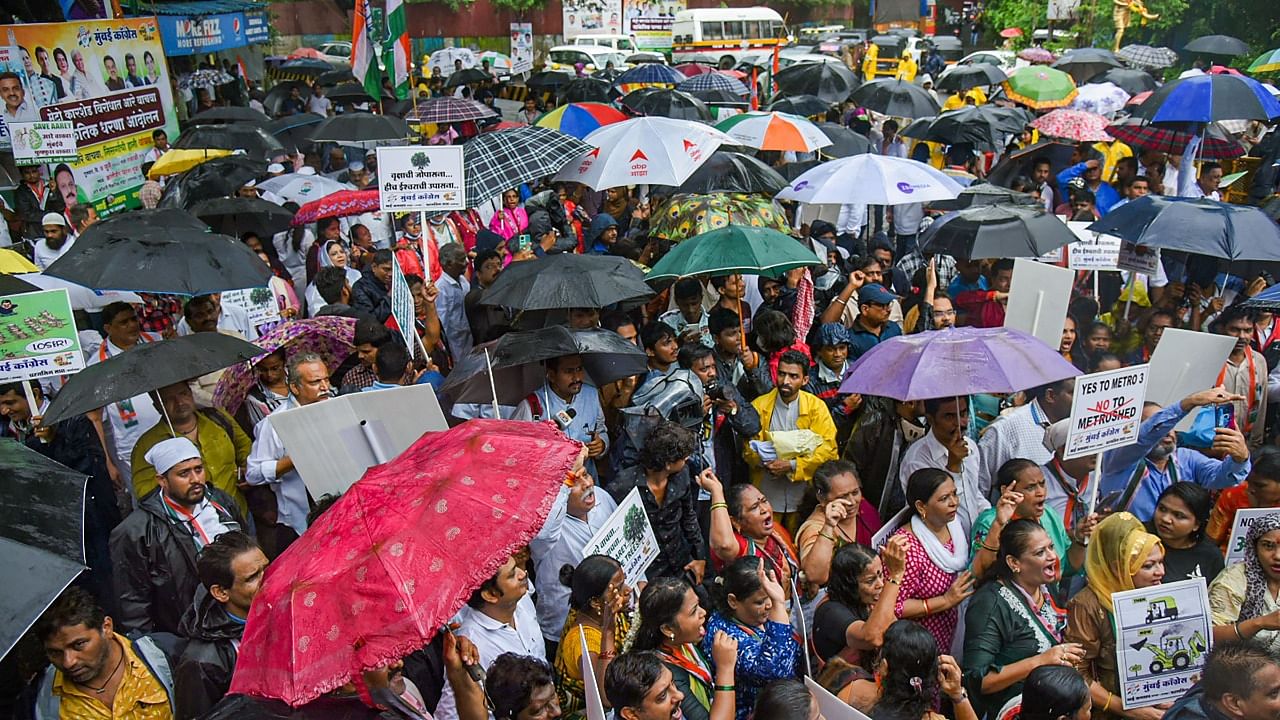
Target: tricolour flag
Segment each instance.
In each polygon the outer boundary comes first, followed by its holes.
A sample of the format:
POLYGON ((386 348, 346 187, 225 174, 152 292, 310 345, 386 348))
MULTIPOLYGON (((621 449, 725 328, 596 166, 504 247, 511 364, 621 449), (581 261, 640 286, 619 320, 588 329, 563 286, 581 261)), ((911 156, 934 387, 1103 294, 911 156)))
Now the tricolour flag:
POLYGON ((381 97, 381 74, 378 67, 377 55, 374 51, 369 34, 369 0, 356 0, 352 34, 353 45, 351 66, 353 75, 361 84, 370 97, 377 98, 381 97))
POLYGON ((386 10, 387 44, 384 50, 384 63, 393 86, 397 98, 403 100, 409 98, 410 90, 409 61, 411 49, 406 19, 404 0, 387 0, 386 10))

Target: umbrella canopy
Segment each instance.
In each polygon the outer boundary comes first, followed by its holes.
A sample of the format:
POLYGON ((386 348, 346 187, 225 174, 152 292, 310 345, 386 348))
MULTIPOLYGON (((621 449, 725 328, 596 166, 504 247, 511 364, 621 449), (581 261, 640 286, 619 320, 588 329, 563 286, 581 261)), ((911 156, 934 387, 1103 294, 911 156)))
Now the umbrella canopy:
MULTIPOLYGON (((1128 117, 1107 126, 1108 135, 1133 147, 1177 155, 1181 155, 1190 141, 1197 136, 1192 130, 1162 125, 1154 125, 1140 118, 1128 117)), ((1211 123, 1203 131, 1203 141, 1196 152, 1199 158, 1215 160, 1239 157, 1245 154, 1245 148, 1218 123, 1211 123)))
POLYGON ((1256 295, 1240 304, 1242 308, 1254 310, 1262 310, 1273 312, 1280 310, 1280 285, 1272 285, 1256 295))
POLYGON ((463 146, 467 207, 475 207, 501 194, 512 187, 556 173, 591 149, 589 144, 575 137, 546 127, 528 126, 520 128, 486 133, 470 140, 463 146))
POLYGON ((585 141, 596 148, 586 153, 555 176, 556 180, 582 183, 595 190, 645 183, 678 187, 722 144, 733 144, 734 140, 719 130, 700 123, 656 117, 641 117, 603 127, 586 136, 585 141))
POLYGON ((985 204, 971 207, 948 214, 931 224, 920 239, 922 252, 949 255, 956 258, 972 259, 1013 257, 1034 258, 1079 240, 1066 225, 1042 206, 985 204))
POLYGON ((262 176, 266 172, 267 162, 240 155, 232 155, 207 161, 171 179, 166 185, 158 207, 186 208, 199 201, 232 195, 247 182, 262 176))
POLYGON ((1010 393, 1055 382, 1079 375, 1080 371, 1063 358, 1057 351, 1033 336, 1014 329, 962 327, 902 336, 879 343, 853 363, 838 392, 872 394, 907 401, 988 393, 1010 393))
POLYGON ((1178 57, 1176 52, 1166 47, 1154 47, 1138 44, 1134 44, 1123 47, 1116 53, 1116 57, 1123 63, 1132 67, 1138 68, 1161 69, 1170 67, 1178 62, 1178 57))
POLYGON ((554 90, 566 85, 575 79, 575 75, 569 72, 557 71, 541 71, 533 74, 525 80, 526 87, 535 90, 554 90))
POLYGON ((333 70, 323 73, 316 78, 315 82, 320 85, 328 87, 332 87, 345 82, 351 82, 355 80, 354 76, 350 69, 343 69, 333 70))
POLYGON ((257 124, 264 126, 271 121, 266 115, 252 108, 237 106, 219 106, 198 113, 191 117, 190 121, 192 125, 232 123, 240 122, 257 124))
POLYGON ((642 86, 675 86, 686 79, 686 75, 671 67, 666 65, 654 63, 645 63, 624 71, 613 82, 614 87, 618 88, 623 92, 628 92, 642 86))
POLYGON ((741 193, 760 193, 771 197, 787 185, 787 181, 772 168, 754 157, 737 152, 717 151, 678 188, 677 193, 713 193, 718 192, 741 193))
POLYGON ((280 113, 280 107, 283 100, 291 95, 292 89, 296 87, 305 97, 305 93, 309 92, 310 83, 299 80, 285 80, 274 85, 265 95, 262 101, 265 113, 272 117, 280 113))
MULTIPOLYGON (((65 253, 46 269, 46 273, 94 289, 195 295, 266 286, 271 276, 270 268, 246 245, 235 238, 211 233, 206 225, 182 210, 165 208, 133 211, 112 216, 90 226, 65 253)), ((192 373, 191 378, 204 373, 192 373)))
POLYGON ((955 180, 929 165, 914 160, 875 154, 864 154, 826 162, 803 174, 777 195, 778 199, 807 203, 830 204, 860 203, 882 205, 918 203, 955 198, 962 188, 955 180))
POLYGON ((427 71, 431 73, 438 69, 442 75, 447 77, 455 71, 455 62, 460 61, 463 69, 477 66, 478 62, 474 53, 469 48, 447 47, 434 51, 427 60, 427 71))
POLYGON ((680 243, 658 261, 646 277, 647 282, 658 286, 672 282, 680 278, 703 274, 714 276, 744 273, 774 276, 786 271, 801 267, 824 265, 825 261, 804 244, 785 234, 769 228, 736 226, 731 225, 695 236, 680 243))
POLYGON ((1031 126, 1037 129, 1045 136, 1083 142, 1111 141, 1112 137, 1105 132, 1109 120, 1100 114, 1067 108, 1058 108, 1032 121, 1031 126))
POLYGON ((1184 50, 1191 53, 1218 55, 1230 57, 1248 55, 1250 51, 1248 44, 1237 38, 1226 35, 1208 35, 1195 38, 1184 46, 1184 50))
POLYGON ((258 185, 260 190, 274 194, 287 202, 291 201, 303 205, 335 193, 354 189, 352 185, 319 175, 304 175, 292 173, 266 180, 258 185))
POLYGON ((179 174, 210 160, 231 155, 232 151, 228 150, 206 149, 179 149, 171 148, 157 159, 148 172, 147 176, 152 179, 156 179, 171 175, 179 174))
POLYGON ((84 543, 86 476, 54 461, 19 442, 0 442, 0 464, 5 480, 0 505, 0 536, 3 540, 4 552, 0 568, 9 580, 0 589, 0 658, 8 653, 45 610, 85 568, 84 543))
POLYGON ((541 116, 535 124, 539 126, 552 129, 580 139, 603 126, 626 120, 627 116, 610 105, 596 102, 582 102, 562 105, 541 116))
POLYGON ((297 226, 315 222, 322 219, 347 217, 377 211, 380 207, 379 192, 377 188, 362 190, 342 190, 308 202, 300 207, 297 213, 292 216, 291 225, 297 226))
POLYGON ((0 248, 0 273, 10 274, 14 273, 39 272, 40 268, 35 265, 27 258, 15 251, 7 248, 0 248))
POLYGON ((928 204, 929 209, 948 211, 960 210, 971 207, 991 205, 1034 205, 1040 203, 1035 197, 1027 193, 1018 192, 989 182, 983 182, 964 187, 955 199, 935 201, 928 204))
POLYGON ((785 213, 779 205, 772 200, 755 195, 723 193, 707 194, 675 194, 651 214, 650 234, 677 242, 730 225, 770 228, 784 233, 789 231, 785 213))
POLYGON ((873 152, 871 143, 868 138, 838 123, 820 122, 815 124, 832 143, 822 148, 819 151, 822 156, 839 158, 873 152))
POLYGON ((155 342, 144 343, 100 363, 94 364, 71 376, 47 409, 43 422, 49 424, 77 415, 175 383, 189 380, 253 358, 262 352, 258 346, 235 337, 215 332, 203 332, 155 342))
POLYGON ((1025 66, 1014 71, 1002 85, 1009 99, 1035 110, 1051 109, 1066 106, 1074 99, 1077 93, 1076 85, 1071 76, 1064 72, 1053 68, 1040 66, 1025 66))
POLYGON ((1051 64, 1057 57, 1050 51, 1041 47, 1032 46, 1032 47, 1025 48, 1017 53, 1017 58, 1022 59, 1034 64, 1051 64))
POLYGON ((952 66, 937 80, 936 85, 937 89, 955 92, 962 92, 974 87, 986 87, 1004 82, 1008 76, 1000 66, 985 63, 975 63, 970 65, 960 66, 952 66))
POLYGON ((881 79, 866 83, 854 91, 849 100, 861 107, 890 116, 912 118, 936 116, 940 111, 940 107, 935 97, 919 86, 900 79, 881 79))
POLYGON ((1174 80, 1155 91, 1146 101, 1132 110, 1132 116, 1155 122, 1186 122, 1205 123, 1223 120, 1257 120, 1268 121, 1280 117, 1280 102, 1255 80, 1244 76, 1203 74, 1174 80))
POLYGON ((636 114, 692 121, 710 121, 710 112, 703 101, 687 93, 672 89, 644 88, 633 91, 622 98, 621 103, 636 114))
POLYGON ((712 65, 698 62, 688 62, 676 65, 675 69, 679 71, 687 77, 692 77, 713 72, 715 69, 712 65))
POLYGON ((86 310, 92 312, 97 311, 114 302, 122 302, 139 305, 145 301, 134 292, 98 291, 52 276, 35 272, 29 272, 15 275, 0 275, 0 285, 0 293, 13 294, 43 290, 65 289, 68 293, 72 308, 86 310))
POLYGON ((792 162, 786 163, 777 168, 777 172, 787 181, 788 185, 799 177, 804 173, 822 164, 828 160, 824 158, 799 162, 792 162))
POLYGON ((1100 48, 1089 47, 1068 50, 1064 55, 1051 65, 1052 68, 1058 69, 1069 74, 1078 85, 1083 83, 1100 73, 1112 68, 1120 68, 1121 64, 1114 54, 1108 50, 1100 48))
POLYGON ((999 36, 1006 38, 1015 38, 1023 35, 1022 29, 1017 27, 1008 27, 1000 31, 999 36))
POLYGON ((268 158, 278 153, 286 152, 281 142, 259 125, 233 123, 214 125, 195 125, 188 128, 173 142, 173 147, 181 149, 205 149, 242 150, 251 157, 261 159, 268 158))
POLYGON ((282 143, 287 147, 301 148, 310 143, 310 138, 316 126, 326 118, 313 113, 303 113, 295 115, 287 116, 271 121, 265 128, 282 143))
POLYGON ((1280 261, 1280 228, 1256 207, 1230 204, 1207 199, 1172 198, 1152 195, 1121 205, 1088 227, 1089 231, 1114 235, 1133 244, 1178 250, 1231 260, 1280 261))
POLYGON ((493 71, 503 73, 509 73, 513 70, 514 64, 513 60, 506 54, 494 51, 483 51, 478 58, 479 64, 483 66, 486 61, 488 61, 489 66, 493 71))
POLYGON ((493 79, 493 76, 479 68, 465 68, 462 70, 450 74, 445 85, 446 88, 453 88, 464 85, 479 83, 493 79))
POLYGON ((830 103, 812 95, 797 95, 784 97, 775 101, 767 106, 767 110, 790 114, 805 117, 824 115, 831 107, 830 103))
POLYGON ((342 685, 365 669, 386 665, 427 644, 473 592, 537 532, 549 513, 557 493, 578 462, 583 445, 568 439, 550 424, 475 419, 445 432, 427 433, 394 460, 371 469, 313 524, 312 528, 271 564, 249 616, 229 692, 281 699, 296 707, 342 685))
MULTIPOLYGON (((15 274, 0 273, 0 295, 13 295, 32 292, 36 292, 45 289, 15 274)), ((32 275, 40 277, 39 273, 23 273, 21 274, 32 275)))
MULTIPOLYGON (((989 183, 1008 186, 1020 175, 1030 175, 1033 169, 1032 163, 1040 156, 1049 158, 1051 166, 1051 174, 1059 172, 1073 164, 1072 159, 1078 145, 1076 143, 1057 140, 1043 140, 1023 149, 1014 151, 1005 156, 988 174, 986 178, 989 183)), ((1098 153, 1099 159, 1102 153, 1098 153)))
POLYGON ((326 72, 332 71, 334 67, 330 62, 317 58, 298 57, 287 60, 279 65, 279 70, 290 74, 311 76, 315 77, 326 72))
POLYGON ((683 92, 692 93, 696 92, 721 91, 740 98, 749 95, 750 89, 740 81, 734 78, 715 72, 695 76, 683 81, 678 84, 677 89, 683 92))
POLYGON ((1069 106, 1073 110, 1087 112, 1100 115, 1112 115, 1124 109, 1129 100, 1131 95, 1114 84, 1107 82, 1105 83, 1094 83, 1081 86, 1077 96, 1069 106))
POLYGON ((1079 88, 1083 93, 1090 85, 1104 83, 1113 84, 1131 96, 1156 89, 1159 85, 1150 74, 1144 71, 1126 68, 1111 68, 1094 76, 1088 80, 1088 84, 1079 88))
POLYGON ((257 381, 254 367, 268 355, 282 349, 286 350, 286 362, 299 353, 317 353, 324 359, 327 367, 337 368, 354 349, 355 319, 337 316, 322 316, 306 319, 296 319, 276 326, 255 341, 259 354, 246 361, 226 367, 213 392, 213 405, 235 415, 251 388, 257 381))
POLYGON ((697 91, 690 94, 707 104, 712 113, 712 121, 723 119, 716 111, 723 106, 737 106, 734 110, 744 108, 749 104, 747 98, 722 90, 711 90, 697 91))
POLYGON ((829 103, 843 102, 858 85, 858 80, 851 70, 842 63, 823 63, 794 64, 779 71, 773 78, 781 93, 788 95, 813 95, 829 103))
POLYGON ((244 232, 254 232, 265 240, 274 235, 288 229, 293 218, 291 213, 276 204, 259 198, 225 197, 205 200, 195 203, 189 211, 210 226, 215 232, 239 238, 244 232))
POLYGON ((627 259, 619 257, 598 255, 555 254, 508 266, 481 296, 480 304, 505 307, 517 310, 538 310, 580 308, 604 308, 617 303, 631 303, 648 299, 654 292, 644 284, 644 273, 627 259))
POLYGON ((498 114, 495 110, 477 101, 458 98, 450 96, 442 96, 429 99, 418 103, 411 114, 413 121, 421 123, 451 123, 489 118, 498 114))
POLYGON ((562 103, 583 103, 590 102, 607 103, 610 99, 611 84, 607 81, 597 78, 588 77, 574 79, 559 88, 558 94, 562 103))
POLYGON ((763 150, 809 152, 828 146, 832 141, 812 123, 803 117, 775 112, 753 112, 735 116, 719 122, 716 127, 730 136, 736 144, 763 150))
POLYGON ((411 135, 412 131, 404 120, 391 116, 360 112, 332 116, 316 126, 311 136, 312 142, 331 142, 362 147, 371 147, 388 141, 403 140, 411 135))
POLYGON ((1247 69, 1250 73, 1259 74, 1264 74, 1280 72, 1280 48, 1276 48, 1263 53, 1254 60, 1247 69))
POLYGON ((332 102, 345 104, 366 103, 376 103, 378 98, 369 95, 363 85, 353 80, 339 85, 328 92, 327 96, 332 102))
POLYGON ((969 144, 980 150, 994 150, 998 147, 1003 136, 1007 131, 997 126, 997 118, 985 107, 965 106, 960 108, 943 113, 931 121, 922 120, 911 124, 901 130, 900 134, 906 137, 951 145, 962 144, 969 144))

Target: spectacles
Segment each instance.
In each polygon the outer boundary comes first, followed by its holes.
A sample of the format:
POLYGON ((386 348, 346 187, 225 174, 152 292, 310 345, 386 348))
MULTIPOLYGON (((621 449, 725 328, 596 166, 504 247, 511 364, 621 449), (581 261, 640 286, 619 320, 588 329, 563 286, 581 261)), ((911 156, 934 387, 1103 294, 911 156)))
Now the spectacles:
POLYGON ((951 310, 933 310, 931 314, 935 317, 942 317, 955 316, 957 312, 953 309, 951 310))

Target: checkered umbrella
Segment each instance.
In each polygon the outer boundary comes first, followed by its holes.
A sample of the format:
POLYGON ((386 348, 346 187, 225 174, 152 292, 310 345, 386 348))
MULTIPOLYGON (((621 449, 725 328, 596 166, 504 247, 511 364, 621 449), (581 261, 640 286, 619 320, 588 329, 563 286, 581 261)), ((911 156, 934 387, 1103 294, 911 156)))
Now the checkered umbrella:
POLYGON ((450 123, 481 119, 491 117, 497 114, 494 110, 479 102, 446 96, 426 100, 417 104, 410 116, 413 120, 423 123, 450 123))
POLYGON ((1135 44, 1123 47, 1114 54, 1123 63, 1132 67, 1158 69, 1170 67, 1177 63, 1178 59, 1177 53, 1168 47, 1153 47, 1145 45, 1135 44))
MULTIPOLYGON (((1133 147, 1176 155, 1180 155, 1195 134, 1188 130, 1175 128, 1165 125, 1153 125, 1139 118, 1128 117, 1105 128, 1109 135, 1133 147)), ((1198 151, 1201 158, 1217 160, 1239 157, 1245 154, 1244 148, 1224 129, 1217 123, 1208 125, 1204 140, 1198 151)))
POLYGON ((732 94, 738 97, 746 97, 750 92, 749 88, 740 81, 722 74, 714 72, 694 76, 680 83, 676 88, 681 91, 689 93, 721 90, 732 94))
POLYGON ((672 67, 656 63, 645 63, 625 71, 613 81, 614 87, 635 89, 628 86, 644 86, 648 85, 675 86, 686 79, 685 75, 672 67))
POLYGON ((486 133, 467 142, 464 146, 464 159, 467 207, 475 207, 499 195, 506 190, 519 184, 557 173, 566 165, 593 148, 586 142, 556 130, 538 126, 530 126, 516 129, 486 133))

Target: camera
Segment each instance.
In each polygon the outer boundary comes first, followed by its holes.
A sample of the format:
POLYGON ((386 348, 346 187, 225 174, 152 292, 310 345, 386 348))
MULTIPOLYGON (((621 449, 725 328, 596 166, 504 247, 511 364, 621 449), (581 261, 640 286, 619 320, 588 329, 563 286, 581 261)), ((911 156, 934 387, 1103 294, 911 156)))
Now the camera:
POLYGON ((727 400, 726 392, 723 386, 717 381, 708 382, 704 387, 704 392, 706 396, 714 400, 718 400, 722 401, 727 400))

